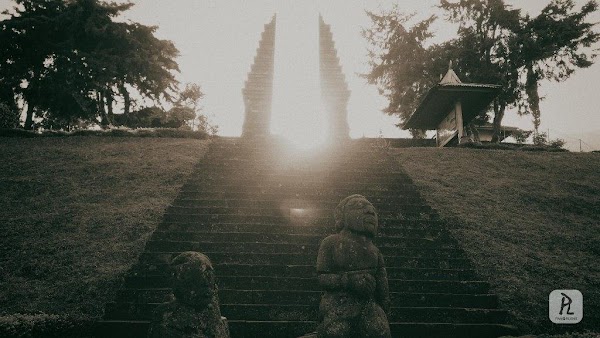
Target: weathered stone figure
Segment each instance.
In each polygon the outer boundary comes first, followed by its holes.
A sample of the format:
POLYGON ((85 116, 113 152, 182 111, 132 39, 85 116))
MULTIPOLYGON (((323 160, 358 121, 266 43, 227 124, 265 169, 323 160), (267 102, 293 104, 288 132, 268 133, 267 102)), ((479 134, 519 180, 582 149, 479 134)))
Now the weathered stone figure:
POLYGON ((317 271, 319 275, 319 282, 325 291, 321 299, 320 308, 321 321, 317 330, 317 337, 391 337, 388 320, 386 315, 389 305, 389 292, 387 275, 382 255, 372 241, 377 232, 378 223, 375 208, 366 198, 360 195, 351 195, 340 202, 335 211, 336 228, 339 232, 324 239, 320 246, 317 261, 317 271))
POLYGON ((164 337, 179 338, 183 337, 190 338, 229 338, 227 325, 220 312, 215 274, 209 258, 202 253, 189 251, 182 253, 173 259, 171 263, 173 282, 173 291, 175 299, 169 303, 160 306, 156 309, 150 329, 149 336, 153 338, 164 337))

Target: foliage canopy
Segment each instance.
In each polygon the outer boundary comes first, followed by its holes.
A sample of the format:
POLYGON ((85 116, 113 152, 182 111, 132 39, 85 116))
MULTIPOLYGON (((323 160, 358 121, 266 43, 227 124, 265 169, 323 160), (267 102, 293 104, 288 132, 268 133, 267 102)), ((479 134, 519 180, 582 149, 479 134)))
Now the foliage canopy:
POLYGON ((53 124, 60 127, 73 124, 77 119, 91 119, 101 117, 104 125, 111 122, 113 102, 119 96, 123 101, 125 114, 129 113, 133 101, 132 94, 157 102, 161 99, 171 101, 178 85, 174 73, 179 70, 175 59, 178 55, 178 50, 171 41, 158 39, 154 35, 157 28, 132 22, 118 22, 114 19, 134 5, 130 3, 121 4, 96 0, 15 0, 17 5, 12 12, 4 12, 10 18, 0 21, 0 72, 0 100, 8 102, 23 100, 27 107, 26 128, 32 128, 34 112, 53 124))
MULTIPOLYGON (((431 25, 438 18, 434 16, 410 25, 415 15, 403 13, 398 6, 380 13, 367 12, 373 25, 362 33, 371 45, 369 52, 370 72, 364 75, 369 83, 377 85, 380 91, 389 101, 385 113, 399 116, 402 124, 415 110, 424 94, 437 83, 439 75, 445 72, 448 62, 452 60, 455 70, 465 82, 501 84, 503 89, 493 104, 495 141, 498 141, 501 124, 506 108, 517 108, 520 114, 533 114, 536 131, 539 126, 540 116, 538 87, 541 80, 564 81, 577 69, 592 66, 594 56, 592 47, 600 37, 593 29, 594 25, 584 20, 599 7, 595 1, 589 1, 577 12, 573 0, 552 0, 536 18, 524 15, 501 0, 460 0, 456 1, 440 0, 439 7, 442 11, 445 20, 458 26, 456 37, 442 43, 431 43, 432 36, 431 25)), ((488 117, 484 115, 474 122, 479 123, 486 121, 488 117)), ((411 130, 414 136, 422 135, 421 131, 411 130)))

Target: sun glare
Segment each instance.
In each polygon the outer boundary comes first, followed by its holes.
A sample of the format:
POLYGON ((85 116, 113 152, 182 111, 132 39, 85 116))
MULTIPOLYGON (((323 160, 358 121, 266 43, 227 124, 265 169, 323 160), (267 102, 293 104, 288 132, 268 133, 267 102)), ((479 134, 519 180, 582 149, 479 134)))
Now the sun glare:
POLYGON ((326 121, 322 109, 320 94, 318 48, 318 12, 313 8, 303 8, 299 2, 277 12, 277 29, 275 47, 275 68, 273 98, 272 132, 287 139, 297 148, 306 150, 323 144, 327 137, 325 126, 326 121))

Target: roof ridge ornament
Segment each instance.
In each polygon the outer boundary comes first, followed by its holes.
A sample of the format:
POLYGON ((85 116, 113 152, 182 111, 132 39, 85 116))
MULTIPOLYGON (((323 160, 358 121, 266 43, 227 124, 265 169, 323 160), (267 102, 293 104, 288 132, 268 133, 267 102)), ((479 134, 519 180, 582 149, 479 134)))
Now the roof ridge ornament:
POLYGON ((440 80, 439 84, 442 85, 448 85, 461 84, 462 82, 460 79, 453 70, 453 64, 451 60, 449 62, 449 67, 447 72, 444 77, 440 80))

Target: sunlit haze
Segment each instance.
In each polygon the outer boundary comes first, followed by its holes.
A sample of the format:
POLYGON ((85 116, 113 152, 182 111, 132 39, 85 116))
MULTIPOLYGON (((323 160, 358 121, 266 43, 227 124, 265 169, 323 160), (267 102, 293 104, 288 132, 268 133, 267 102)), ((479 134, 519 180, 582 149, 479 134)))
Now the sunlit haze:
MULTIPOLYGON (((135 6, 125 14, 125 18, 145 24, 159 26, 156 36, 173 41, 182 53, 178 60, 182 72, 178 77, 182 83, 193 82, 200 84, 205 94, 203 105, 204 111, 219 127, 221 135, 240 135, 244 116, 244 108, 241 91, 254 58, 264 24, 277 12, 276 49, 272 131, 301 143, 318 143, 323 137, 323 116, 320 106, 320 94, 318 84, 318 16, 320 12, 331 27, 341 65, 351 92, 348 108, 348 118, 351 137, 370 136, 409 137, 407 133, 394 126, 400 121, 380 112, 387 103, 374 86, 368 85, 358 74, 367 72, 367 43, 360 33, 362 28, 371 25, 364 9, 390 8, 394 1, 372 0, 353 1, 345 0, 318 1, 312 0, 179 0, 175 1, 145 0, 134 0, 135 6)), ((550 138, 562 137, 572 145, 581 137, 593 148, 600 149, 600 112, 598 108, 596 83, 600 80, 600 65, 596 64, 588 69, 579 69, 568 81, 561 83, 542 82, 541 92, 546 98, 542 102, 542 130, 550 130, 550 138)), ((395 1, 408 12, 416 12, 419 19, 438 12, 434 7, 440 0, 395 1)), ((535 0, 527 1, 505 0, 535 16, 549 0, 535 0)), ((531 116, 520 117, 513 111, 506 113, 504 124, 532 130, 531 116)), ((456 29, 439 19, 435 27, 438 41, 451 38, 456 29)), ((12 1, 0 0, 0 10, 12 7, 12 1)), ((596 12, 590 21, 600 22, 600 16, 596 12)), ((587 0, 576 0, 579 9, 587 0)))
POLYGON ((325 138, 325 120, 320 101, 318 43, 318 23, 317 8, 314 2, 306 1, 296 1, 277 9, 277 26, 275 48, 275 66, 273 96, 273 114, 271 128, 273 133, 286 137, 298 146, 311 147, 323 142, 325 138))

